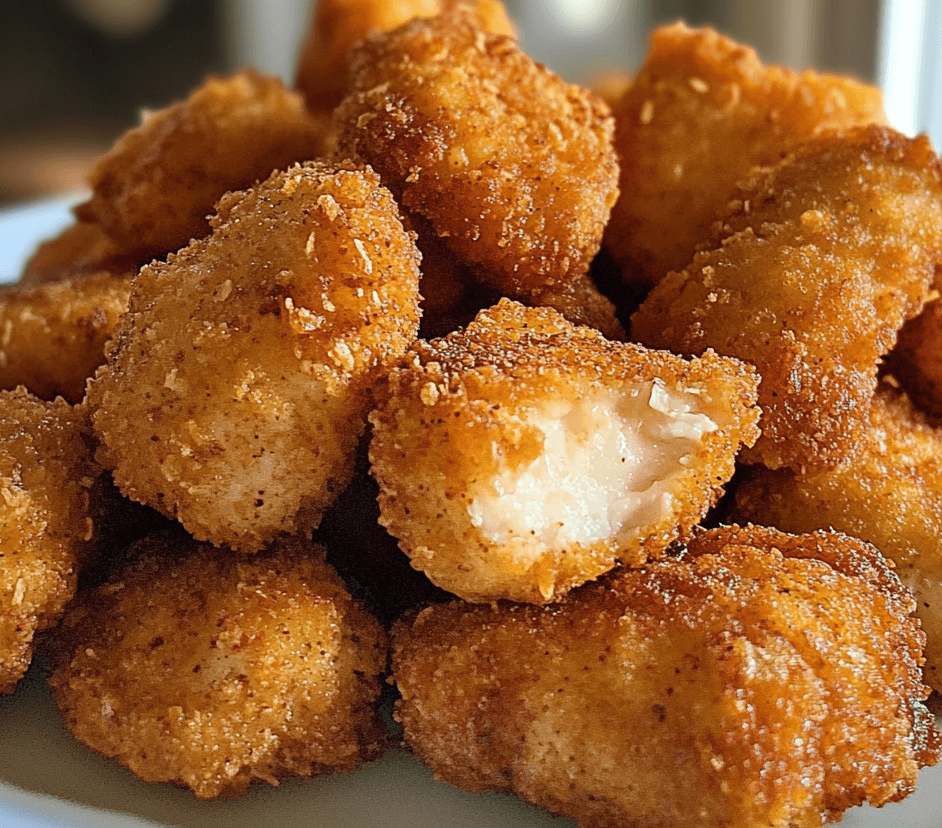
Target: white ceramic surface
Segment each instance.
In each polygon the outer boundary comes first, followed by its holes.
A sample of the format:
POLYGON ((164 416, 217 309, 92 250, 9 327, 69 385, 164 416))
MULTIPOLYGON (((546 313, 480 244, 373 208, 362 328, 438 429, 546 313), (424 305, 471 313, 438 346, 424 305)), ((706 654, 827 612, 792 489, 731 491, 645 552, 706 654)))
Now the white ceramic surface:
MULTIPOLYGON (((13 696, 0 697, 0 828, 141 828, 145 826, 179 826, 183 828, 251 828, 265 826, 284 828, 576 828, 573 820, 551 818, 507 795, 470 795, 433 780, 430 773, 406 752, 394 747, 382 760, 352 774, 308 781, 290 780, 277 789, 258 783, 241 799, 200 803, 187 791, 168 786, 144 784, 113 763, 93 754, 74 741, 64 728, 45 687, 41 667, 36 664, 13 696)), ((76 196, 0 211, 0 281, 14 279, 36 244, 71 223, 69 208, 76 196)), ((940 828, 942 824, 942 766, 923 771, 918 792, 903 803, 881 809, 858 808, 848 813, 842 825, 852 828, 940 828)))

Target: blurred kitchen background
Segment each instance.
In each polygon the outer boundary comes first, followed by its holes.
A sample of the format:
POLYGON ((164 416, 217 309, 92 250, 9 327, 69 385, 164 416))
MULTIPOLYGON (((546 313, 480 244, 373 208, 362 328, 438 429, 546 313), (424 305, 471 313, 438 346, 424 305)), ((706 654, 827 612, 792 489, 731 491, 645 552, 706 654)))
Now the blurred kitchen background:
MULTIPOLYGON (((80 188, 89 165, 120 133, 138 122, 140 108, 158 108, 182 97, 209 73, 228 72, 246 64, 292 81, 296 56, 313 11, 313 0, 0 0, 0 206, 80 188)), ((926 131, 942 146, 942 8, 940 0, 556 0, 505 0, 527 52, 571 81, 582 82, 609 68, 633 70, 642 61, 650 28, 682 17, 692 25, 710 24, 734 38, 754 45, 765 61, 853 74, 882 85, 891 122, 907 133, 926 131)))

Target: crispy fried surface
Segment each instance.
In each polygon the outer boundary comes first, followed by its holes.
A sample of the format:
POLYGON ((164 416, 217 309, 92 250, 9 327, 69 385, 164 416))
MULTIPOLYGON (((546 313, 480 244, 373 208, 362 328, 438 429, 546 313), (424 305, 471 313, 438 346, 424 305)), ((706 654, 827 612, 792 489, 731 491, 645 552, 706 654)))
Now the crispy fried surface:
POLYGON ((312 110, 330 111, 340 103, 346 91, 348 55, 357 42, 372 32, 392 30, 414 18, 429 18, 462 5, 469 8, 479 25, 493 33, 516 37, 515 28, 500 0, 395 0, 319 0, 315 7, 311 24, 297 67, 296 86, 312 110))
POLYGON ((322 548, 297 540, 286 540, 250 559, 187 540, 151 540, 136 546, 137 558, 98 589, 81 594, 69 611, 53 648, 55 666, 49 683, 72 734, 95 751, 114 758, 145 781, 181 783, 202 799, 241 794, 254 778, 276 784, 279 778, 351 770, 364 761, 376 758, 383 748, 383 727, 376 710, 387 658, 386 636, 378 623, 351 599, 341 580, 324 561, 322 548))
POLYGON ((131 278, 104 272, 98 274, 69 277, 31 287, 14 286, 0 292, 0 388, 12 389, 21 384, 42 399, 52 399, 59 394, 73 404, 84 398, 86 381, 105 360, 104 349, 120 316, 127 308, 131 278))
POLYGON ((211 78, 179 104, 146 115, 141 126, 124 134, 92 171, 88 180, 93 192, 89 201, 75 209, 80 220, 98 223, 123 251, 141 257, 143 261, 175 251, 211 231, 207 218, 213 211, 213 205, 228 191, 250 186, 292 163, 319 158, 324 150, 325 123, 306 111, 301 96, 284 88, 279 80, 244 71, 227 78, 211 78))
POLYGON ((620 330, 611 305, 596 292, 586 276, 617 193, 618 166, 612 145, 613 123, 607 106, 589 91, 568 84, 528 57, 513 39, 484 32, 469 14, 455 13, 409 23, 394 31, 370 37, 355 49, 351 58, 351 91, 337 110, 340 152, 362 157, 375 168, 405 208, 426 218, 455 256, 481 280, 505 295, 530 304, 551 304, 575 322, 598 326, 614 337, 620 330), (582 292, 595 292, 596 307, 581 302, 582 292))
POLYGON ((645 345, 696 354, 707 348, 754 363, 761 376, 762 438, 743 458, 770 466, 833 465, 852 455, 861 438, 875 384, 878 359, 889 351, 903 322, 922 308, 942 249, 942 166, 925 137, 912 140, 883 127, 865 127, 842 135, 833 134, 808 142, 778 166, 757 172, 744 184, 708 242, 684 271, 668 275, 652 292, 632 319, 632 335, 645 345))
POLYGON ((313 527, 351 476, 356 441, 364 425, 370 385, 415 337, 418 324, 418 252, 400 222, 396 205, 371 171, 350 165, 340 169, 315 162, 277 173, 256 188, 222 198, 210 238, 195 242, 168 261, 144 267, 134 281, 130 308, 113 340, 108 361, 89 385, 89 400, 103 445, 99 453, 125 495, 178 518, 195 537, 252 552, 277 534, 313 527))
POLYGON ((686 536, 722 491, 740 444, 756 440, 755 375, 746 365, 710 354, 690 362, 665 352, 653 352, 636 345, 606 341, 595 329, 575 327, 549 308, 530 309, 504 299, 464 330, 435 341, 415 343, 412 363, 394 370, 372 416, 371 468, 380 486, 381 523, 394 535, 415 566, 440 586, 468 600, 487 601, 503 598, 543 603, 612 568, 618 559, 635 565, 660 556, 673 540, 686 536))
POLYGON ((739 521, 760 520, 790 532, 804 532, 831 527, 874 544, 896 564, 901 579, 914 591, 917 601, 917 614, 927 635, 925 674, 927 683, 942 693, 942 481, 942 432, 930 426, 905 396, 883 385, 873 399, 866 437, 847 467, 818 471, 768 470, 758 466, 751 468, 738 485, 732 519, 739 521))
POLYGON ((56 624, 68 600, 74 595, 78 570, 92 552, 97 514, 97 493, 102 469, 92 459, 86 415, 62 401, 44 402, 22 390, 0 392, 0 693, 11 693, 31 662, 35 632, 56 624))
POLYGON ((590 828, 690 828, 817 827, 865 800, 878 805, 911 793, 919 767, 938 760, 939 732, 920 700, 927 694, 917 669, 922 636, 909 614, 913 602, 874 548, 845 536, 824 533, 796 538, 756 526, 709 531, 691 542, 685 559, 667 559, 583 588, 555 606, 453 604, 429 608, 395 629, 393 667, 402 698, 397 710, 408 744, 439 777, 468 790, 509 790, 552 812, 571 815, 590 828))
POLYGON ((922 312, 901 327, 896 345, 887 358, 888 369, 919 407, 937 419, 942 417, 942 300, 936 299, 927 303, 922 312))
POLYGON ((616 146, 622 163, 619 183, 621 194, 606 232, 605 244, 622 266, 626 277, 653 286, 670 271, 687 266, 697 245, 710 236, 711 224, 730 198, 735 197, 734 183, 750 174, 752 167, 776 163, 803 141, 830 129, 840 129, 871 123, 886 123, 879 89, 853 79, 763 65, 753 49, 733 41, 708 28, 692 30, 681 22, 657 29, 651 36, 650 52, 628 92, 615 104, 616 146))
POLYGON ((147 260, 123 252, 116 242, 110 238, 98 224, 78 221, 63 230, 60 234, 41 243, 27 262, 19 280, 21 286, 33 286, 63 279, 108 272, 117 275, 136 271, 147 260))

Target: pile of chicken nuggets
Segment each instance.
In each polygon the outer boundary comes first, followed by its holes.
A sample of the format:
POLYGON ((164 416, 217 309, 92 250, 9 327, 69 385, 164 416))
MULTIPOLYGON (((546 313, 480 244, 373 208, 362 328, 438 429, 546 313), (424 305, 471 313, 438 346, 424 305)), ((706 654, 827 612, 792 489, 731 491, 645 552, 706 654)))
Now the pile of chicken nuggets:
POLYGON ((0 301, 0 692, 13 692, 39 647, 50 656, 49 686, 75 738, 147 780, 187 786, 201 799, 242 794, 252 781, 349 771, 382 754, 388 738, 379 710, 384 684, 394 685, 405 744, 442 779, 470 791, 503 790, 587 826, 822 826, 856 805, 896 802, 915 790, 919 768, 939 762, 942 734, 925 701, 942 687, 942 204, 942 164, 925 137, 907 138, 887 125, 879 92, 861 81, 763 65, 751 48, 680 23, 658 29, 636 77, 604 80, 596 91, 569 84, 525 55, 498 0, 320 0, 292 89, 249 70, 208 80, 186 100, 148 115, 96 165, 72 227, 41 245, 0 301))

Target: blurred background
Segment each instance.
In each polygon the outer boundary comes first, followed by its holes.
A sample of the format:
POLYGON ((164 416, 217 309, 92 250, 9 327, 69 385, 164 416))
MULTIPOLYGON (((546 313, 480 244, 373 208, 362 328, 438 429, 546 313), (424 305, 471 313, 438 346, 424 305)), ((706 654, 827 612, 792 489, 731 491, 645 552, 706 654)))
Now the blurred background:
MULTIPOLYGON (((292 81, 295 61, 316 0, 0 0, 0 206, 80 188, 89 165, 125 130, 137 123, 141 108, 158 108, 184 96, 207 75, 249 65, 292 81)), ((892 123, 907 133, 926 131, 942 146, 942 141, 942 42, 942 0, 517 0, 505 0, 527 52, 571 81, 582 82, 609 68, 633 71, 643 59, 650 28, 682 17, 692 25, 710 24, 736 39, 754 45, 764 60, 795 66, 850 73, 882 85, 892 123)))

